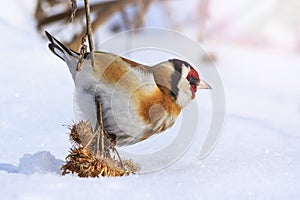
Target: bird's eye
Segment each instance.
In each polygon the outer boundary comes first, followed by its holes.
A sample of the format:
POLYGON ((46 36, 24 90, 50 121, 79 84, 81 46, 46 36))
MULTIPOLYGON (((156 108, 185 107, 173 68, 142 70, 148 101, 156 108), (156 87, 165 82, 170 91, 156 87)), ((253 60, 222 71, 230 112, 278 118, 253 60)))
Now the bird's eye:
POLYGON ((197 86, 199 83, 199 79, 195 78, 194 76, 191 76, 187 77, 187 79, 191 85, 193 85, 197 86))

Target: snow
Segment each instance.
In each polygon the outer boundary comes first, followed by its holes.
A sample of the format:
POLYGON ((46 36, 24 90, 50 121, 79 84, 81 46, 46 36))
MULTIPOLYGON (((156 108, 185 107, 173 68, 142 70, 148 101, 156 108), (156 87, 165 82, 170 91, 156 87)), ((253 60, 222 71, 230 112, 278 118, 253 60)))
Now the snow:
MULTIPOLYGON (((16 12, 9 12, 2 8, 0 15, 1 44, 0 75, 0 137, 0 199, 9 199, 31 200, 40 199, 86 199, 90 198, 127 199, 299 199, 300 195, 300 86, 300 61, 299 52, 278 48, 259 47, 225 41, 224 38, 209 40, 204 43, 205 47, 213 51, 217 56, 216 66, 224 85, 226 100, 226 118, 221 137, 213 151, 204 159, 199 158, 202 136, 211 119, 210 102, 210 92, 198 92, 197 102, 201 119, 199 133, 186 153, 175 162, 161 170, 150 173, 133 175, 126 177, 82 179, 72 175, 60 176, 59 169, 71 145, 68 139, 67 127, 73 120, 73 81, 63 62, 50 53, 45 41, 35 32, 32 19, 27 16, 31 11, 31 3, 15 1, 9 1, 7 6, 16 12)), ((126 149, 130 152, 140 151, 147 153, 154 151, 150 146, 155 143, 156 147, 167 145, 166 140, 173 140, 177 137, 170 130, 167 135, 161 135, 151 138, 143 144, 126 149)), ((161 162, 160 158, 152 158, 153 165, 161 162)), ((175 126, 180 127, 183 120, 179 119, 175 126)), ((149 57, 145 57, 145 62, 150 62, 149 57)))

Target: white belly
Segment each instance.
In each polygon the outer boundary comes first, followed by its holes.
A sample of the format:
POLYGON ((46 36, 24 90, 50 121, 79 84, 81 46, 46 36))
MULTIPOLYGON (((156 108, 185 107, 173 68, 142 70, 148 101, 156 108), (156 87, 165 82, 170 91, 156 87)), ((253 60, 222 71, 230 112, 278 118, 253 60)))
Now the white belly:
MULTIPOLYGON (((140 141, 145 130, 150 128, 139 119, 129 94, 127 94, 121 90, 114 90, 111 88, 98 87, 97 92, 101 98, 102 105, 103 111, 103 124, 106 131, 110 134, 114 134, 116 136, 117 146, 123 146, 133 144, 140 141)), ((87 91, 82 89, 75 88, 74 95, 74 103, 75 119, 76 121, 85 120, 89 120, 92 124, 93 127, 95 127, 97 122, 95 100, 95 93, 87 93, 87 91)))

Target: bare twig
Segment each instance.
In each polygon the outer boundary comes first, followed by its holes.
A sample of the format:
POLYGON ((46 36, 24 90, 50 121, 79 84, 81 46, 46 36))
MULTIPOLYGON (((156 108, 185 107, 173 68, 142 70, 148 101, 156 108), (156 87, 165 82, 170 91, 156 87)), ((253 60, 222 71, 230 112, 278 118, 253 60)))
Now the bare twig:
MULTIPOLYGON (((84 60, 85 55, 87 51, 86 40, 86 36, 88 39, 90 52, 91 58, 91 64, 93 68, 94 66, 94 54, 93 56, 94 49, 92 37, 91 23, 90 18, 90 10, 88 0, 85 0, 86 16, 86 33, 82 36, 81 41, 80 54, 78 57, 78 61, 76 70, 79 71, 81 70, 81 67, 84 60)), ((72 8, 74 3, 75 4, 76 4, 76 0, 71 0, 72 2, 72 8)), ((73 14, 75 15, 75 14, 76 9, 73 13, 72 11, 72 17, 74 17, 73 14)))
MULTIPOLYGON (((72 14, 72 9, 68 9, 60 13, 52 15, 50 13, 50 16, 45 14, 44 14, 38 18, 37 19, 37 28, 40 29, 44 26, 45 26, 58 21, 68 20, 69 19, 71 14, 72 14)), ((126 6, 131 3, 135 3, 141 0, 123 0, 121 1, 107 1, 95 3, 91 5, 90 6, 91 12, 103 12, 110 8, 112 6, 117 6, 118 9, 121 5, 123 10, 125 6, 126 6)), ((83 16, 85 12, 85 7, 78 7, 77 9, 75 18, 81 18, 82 14, 83 16)), ((168 1, 166 0, 159 0, 162 1, 168 1)), ((119 11, 119 9, 117 10, 112 10, 115 11, 119 11)), ((115 13, 110 13, 113 14, 115 13)))
MULTIPOLYGON (((101 16, 96 19, 92 22, 92 29, 95 30, 105 22, 115 13, 122 10, 126 6, 138 0, 123 0, 121 1, 116 1, 110 4, 107 4, 106 9, 103 9, 101 12, 101 16)), ((74 49, 78 49, 80 42, 81 39, 85 32, 83 32, 73 38, 72 42, 69 43, 68 46, 74 49)))
MULTIPOLYGON (((81 71, 82 65, 83 61, 84 63, 84 58, 87 51, 87 47, 85 43, 86 43, 86 36, 88 35, 83 35, 82 39, 81 37, 80 53, 78 57, 78 63, 77 61, 76 71, 81 71)), ((74 19, 77 9, 77 0, 71 0, 71 8, 72 10, 71 14, 70 21, 71 23, 74 19)))
MULTIPOLYGON (((130 5, 136 4, 141 1, 141 5, 143 1, 144 3, 141 13, 134 17, 134 19, 128 19, 132 20, 131 24, 139 26, 143 24, 143 19, 140 20, 135 19, 140 16, 144 18, 143 16, 149 6, 150 3, 156 1, 167 1, 165 0, 121 0, 119 1, 106 1, 95 3, 90 5, 90 13, 95 14, 95 18, 91 19, 91 28, 94 32, 100 26, 108 20, 112 15, 125 9, 130 5)), ((72 12, 72 6, 68 6, 71 8, 64 11, 60 13, 52 15, 46 13, 41 17, 37 19, 37 29, 42 31, 44 26, 47 26, 53 23, 60 22, 64 23, 68 22, 74 13, 72 12)), ((82 38, 86 33, 86 28, 76 35, 74 35, 72 41, 66 44, 72 49, 76 51, 79 51, 82 38)), ((78 23, 84 15, 86 15, 86 11, 85 6, 81 7, 78 6, 76 10, 76 15, 72 17, 74 21, 78 20, 78 23)), ((75 2, 78 0, 69 0, 69 2, 75 2)))
POLYGON ((86 36, 85 34, 82 38, 81 42, 80 53, 78 57, 78 61, 76 69, 77 71, 81 71, 82 64, 84 61, 84 57, 87 51, 87 45, 85 44, 86 40, 86 36))
POLYGON ((71 23, 74 19, 77 9, 77 0, 71 0, 71 7, 72 13, 71 14, 70 21, 71 23))
MULTIPOLYGON (((72 9, 67 9, 67 10, 61 13, 56 14, 48 16, 44 15, 43 16, 38 18, 37 28, 40 29, 44 26, 49 25, 52 23, 54 23, 60 21, 65 21, 69 19, 71 14, 72 14, 72 9)), ((106 8, 110 5, 114 3, 115 2, 101 2, 91 5, 90 6, 91 12, 101 11, 106 10, 106 8)), ((74 19, 81 19, 82 17, 85 13, 85 7, 78 7, 76 12, 76 16, 74 16, 74 19)))
POLYGON ((116 154, 121 164, 121 166, 126 172, 127 168, 126 170, 124 163, 119 154, 117 150, 113 144, 112 148, 113 150, 116 154))
POLYGON ((86 14, 86 23, 87 29, 86 33, 88 37, 89 46, 91 58, 91 62, 93 68, 94 66, 94 48, 92 34, 92 29, 90 15, 90 8, 88 0, 84 0, 85 4, 86 14))
POLYGON ((98 144, 97 145, 97 155, 99 155, 99 151, 100 151, 100 155, 102 159, 104 156, 104 138, 104 134, 103 117, 102 105, 100 97, 101 96, 95 95, 95 100, 97 116, 98 128, 99 129, 101 130, 96 132, 99 134, 97 139, 98 144), (101 150, 99 150, 99 146, 101 146, 101 150), (101 145, 100 143, 101 141, 101 145))

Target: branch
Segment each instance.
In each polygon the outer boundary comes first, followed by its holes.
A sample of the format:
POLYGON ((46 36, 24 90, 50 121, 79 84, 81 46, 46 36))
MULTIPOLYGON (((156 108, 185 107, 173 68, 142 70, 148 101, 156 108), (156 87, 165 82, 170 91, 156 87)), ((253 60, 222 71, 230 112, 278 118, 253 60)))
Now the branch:
POLYGON ((92 30, 90 16, 90 8, 88 0, 84 0, 85 4, 86 12, 86 26, 87 28, 86 33, 88 37, 89 46, 91 58, 91 62, 93 69, 94 67, 94 48, 92 34, 92 30))
MULTIPOLYGON (((105 22, 116 12, 120 11, 126 6, 134 2, 139 1, 137 0, 123 0, 115 2, 113 4, 107 5, 106 9, 101 11, 101 16, 100 16, 91 23, 92 30, 95 30, 105 22)), ((75 36, 70 43, 67 44, 71 49, 78 50, 80 46, 79 47, 81 39, 85 34, 85 31, 84 31, 78 35, 75 36)), ((79 11, 80 10, 76 11, 79 12, 79 11)))
MULTIPOLYGON (((72 13, 72 9, 69 9, 64 12, 47 17, 42 19, 38 21, 37 28, 37 29, 41 29, 43 26, 59 21, 64 20, 68 20, 70 17, 72 13)), ((91 12, 100 11, 105 10, 107 6, 109 6, 112 4, 114 4, 114 2, 99 2, 101 3, 97 3, 90 6, 91 8, 91 12)), ((77 8, 76 13, 76 14, 74 17, 74 19, 79 18, 85 13, 85 7, 80 7, 82 8, 77 8)))
POLYGON ((70 22, 72 22, 73 21, 76 14, 77 8, 77 0, 71 0, 71 6, 72 14, 71 12, 70 22))
POLYGON ((98 136, 97 134, 98 139, 97 150, 97 155, 101 154, 100 155, 102 159, 104 156, 104 134, 103 117, 102 105, 100 97, 101 96, 95 95, 95 100, 97 116, 97 124, 98 128, 96 128, 101 130, 99 132, 97 129, 98 136), (100 145, 100 141, 101 139, 101 143, 100 145), (101 147, 101 149, 98 148, 101 147), (99 152, 100 150, 100 154, 99 152))

